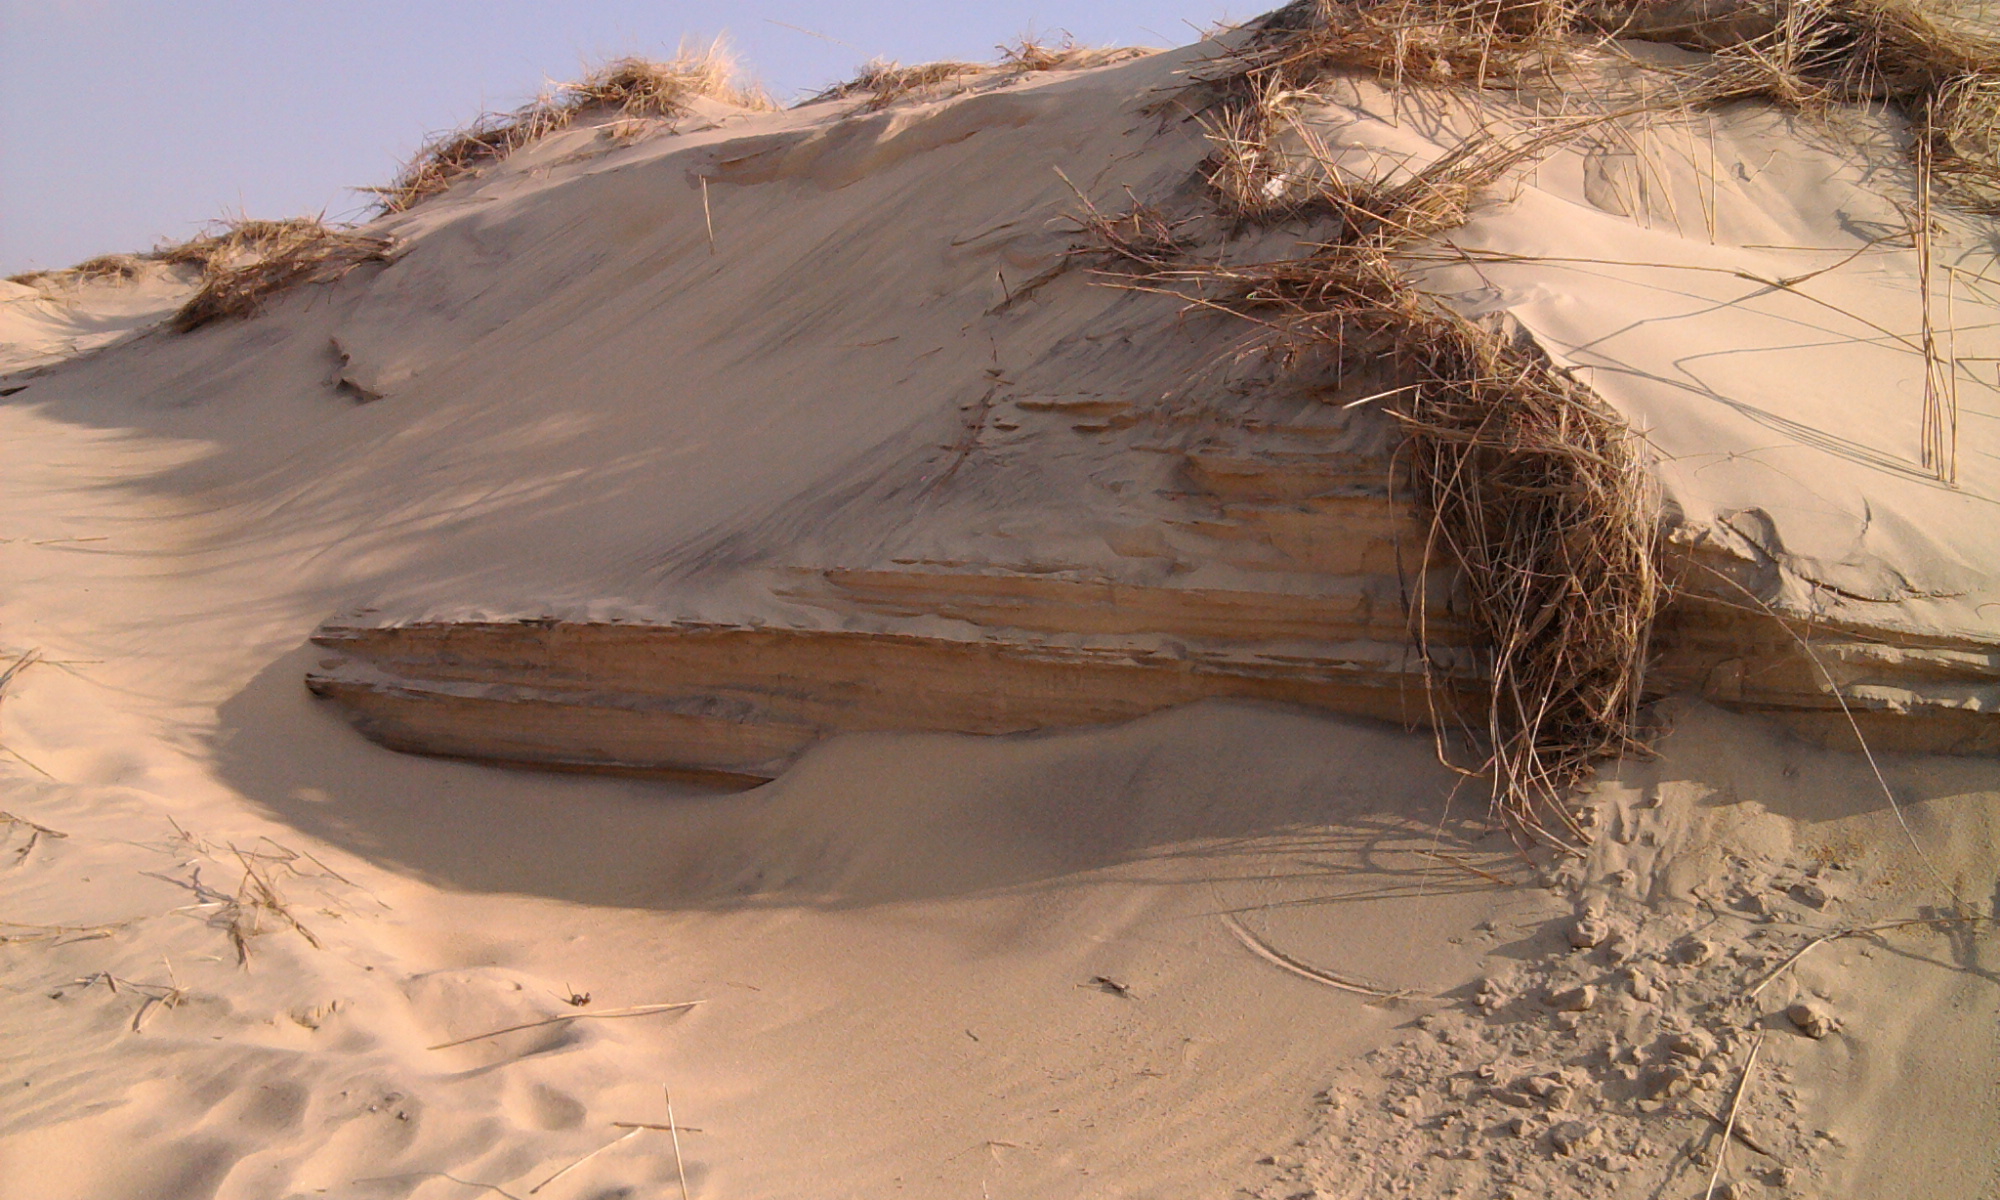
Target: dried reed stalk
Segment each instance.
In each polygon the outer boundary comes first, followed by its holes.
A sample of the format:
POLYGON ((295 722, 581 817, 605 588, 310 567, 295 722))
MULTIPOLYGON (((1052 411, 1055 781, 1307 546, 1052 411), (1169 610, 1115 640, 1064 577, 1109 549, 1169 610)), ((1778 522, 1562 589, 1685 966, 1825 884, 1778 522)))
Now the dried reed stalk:
POLYGON ((1718 0, 1704 6, 1710 21, 1655 29, 1646 36, 1714 52, 1712 63, 1691 73, 1693 99, 1708 103, 1759 98, 1796 111, 1823 115, 1840 105, 1888 104, 1900 110, 1912 124, 1911 153, 1928 155, 1927 177, 1951 203, 1988 215, 2000 214, 2000 39, 1953 15, 1951 4, 1913 0, 1718 0))

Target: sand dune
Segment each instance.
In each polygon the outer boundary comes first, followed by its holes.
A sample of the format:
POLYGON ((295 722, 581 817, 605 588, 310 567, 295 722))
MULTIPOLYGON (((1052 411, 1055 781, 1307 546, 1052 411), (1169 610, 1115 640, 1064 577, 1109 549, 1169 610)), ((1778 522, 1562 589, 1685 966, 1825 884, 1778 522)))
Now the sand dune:
MULTIPOLYGON (((1672 594, 1646 667, 1648 754, 1605 763, 1574 797, 1579 847, 1527 846, 1423 728, 1449 701, 1476 717, 1490 670, 1461 575, 1429 537, 1391 397, 1410 381, 1366 346, 1320 375, 1257 350, 1255 324, 1121 272, 1086 227, 1139 201, 1169 215, 1187 262, 1256 265, 1328 236, 1335 219, 1233 220, 1203 181, 1215 144, 1186 97, 1241 33, 1180 50, 957 75, 879 104, 861 92, 775 111, 701 98, 677 119, 590 113, 367 228, 387 255, 184 334, 162 324, 200 283, 188 270, 0 286, 0 647, 20 668, 0 691, 0 1200, 252 1197, 689 1196, 1669 1196, 1988 1196, 2000 1182, 2000 984, 1992 969, 2000 664, 1991 221, 1939 203, 1924 265, 1903 216, 1917 201, 1901 116, 1854 109, 1828 125, 1754 101, 1637 115, 1555 148, 1484 191, 1463 225, 1398 259, 1423 292, 1565 374, 1641 435, 1672 594), (1926 289, 1944 362, 1923 352, 1926 289), (1950 399, 1956 443, 1925 424, 1950 399), (1432 659, 1410 642, 1419 595, 1432 659)), ((1289 170, 1407 178, 1486 125, 1532 126, 1533 97, 1333 75, 1291 107, 1289 170)), ((1602 94, 1702 54, 1635 41, 1584 68, 1602 94)))

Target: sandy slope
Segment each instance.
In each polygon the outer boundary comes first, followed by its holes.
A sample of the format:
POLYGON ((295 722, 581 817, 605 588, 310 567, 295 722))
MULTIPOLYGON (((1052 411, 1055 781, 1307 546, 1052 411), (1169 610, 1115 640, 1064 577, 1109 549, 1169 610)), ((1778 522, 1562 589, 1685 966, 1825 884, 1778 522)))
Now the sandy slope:
MULTIPOLYGON (((1625 767, 1597 789, 1606 834, 1592 859, 1537 877, 1417 734, 1253 705, 1208 704, 1113 728, 995 739, 875 735, 830 741, 769 787, 729 797, 652 783, 530 775, 400 756, 366 743, 303 692, 310 630, 336 611, 841 618, 779 596, 789 567, 995 546, 1055 564, 1117 565, 1129 482, 1082 455, 1011 473, 1019 458, 972 456, 954 496, 921 491, 992 378, 1049 333, 1101 320, 1166 329, 1174 310, 1066 278, 1005 323, 988 313, 1066 246, 1064 172, 1095 195, 1179 188, 1204 150, 1197 129, 1133 113, 1193 57, 1187 51, 849 118, 825 106, 763 116, 730 113, 627 147, 584 128, 537 145, 491 177, 384 225, 410 248, 395 265, 281 301, 261 319, 180 338, 152 333, 32 377, 0 407, 0 648, 42 653, 5 691, 3 786, 8 825, 1 882, 0 1085, 0 1198, 521 1195, 674 1101, 690 1193, 714 1197, 1276 1195, 1698 1195, 1721 1107, 1758 1021, 1768 1029, 1753 1109, 1771 1156, 1735 1146, 1727 1175, 1771 1194, 1987 1196, 2000 1184, 2000 985, 1977 925, 1828 944, 1741 1011, 1739 997, 1816 931, 1995 902, 1992 760, 1887 759, 1909 834, 1861 759, 1811 749, 1746 719, 1683 704, 1661 762, 1625 767), (1570 1111, 1502 1098, 1517 1076, 1574 1071, 1570 1111), (1710 1031, 1679 1089, 1639 1097, 1690 1030, 1710 1031), (1816 992, 1842 1028, 1814 1041, 1784 1022, 1783 1005, 1816 992), (1307 978, 1251 951, 1224 915, 1269 947, 1361 989, 1307 978), (1580 915, 1618 926, 1629 947, 1571 944, 1580 915), (1566 1112, 1599 1131, 1582 1154, 1551 1149, 1566 1112), (1546 997, 1588 982, 1603 998, 1569 1016, 1546 997), (683 1012, 599 1019, 626 1006, 697 1000, 683 1012), (430 1048, 552 1015, 584 1019, 430 1048)), ((1783 470, 1829 483, 1832 509, 1773 496, 1753 466, 1698 471, 1695 447, 1756 445, 1770 425, 1688 410, 1598 376, 1678 454, 1666 480, 1697 517, 1765 505, 1794 579, 1829 563, 1956 594, 1898 609, 1927 628, 1962 628, 1991 589, 1986 432, 1969 423, 1960 492, 1835 472, 1858 441, 1907 460, 1902 403, 1878 438, 1861 388, 1831 440, 1786 446, 1783 470), (1854 503, 1902 516, 1844 534, 1854 503)), ((1540 273, 1490 284, 1571 361, 1657 298, 1631 277, 1540 273)), ((1558 164, 1517 205, 1468 231, 1496 249, 1565 249, 1617 228, 1625 256, 1655 235, 1604 200, 1585 223, 1558 164)), ((679 1195, 673 1143, 643 1131, 535 1195, 679 1195)), ((13 366, 45 361, 48 322, 109 330, 171 297, 104 292, 55 315, 34 297, 6 298, 13 366)), ((1853 246, 1837 220, 1801 227, 1763 183, 1715 185, 1718 238, 1853 246)), ((1161 395, 1213 349, 1194 335, 1075 363, 1161 395)), ((1798 358, 1749 369, 1782 420, 1798 358)), ((1620 361, 1719 336, 1698 314, 1620 361)), ((1772 145, 1745 115, 1739 158, 1772 145)), ((1907 298, 1892 264, 1864 282, 1907 298)), ((1827 359, 1826 390, 1865 366, 1827 359)))

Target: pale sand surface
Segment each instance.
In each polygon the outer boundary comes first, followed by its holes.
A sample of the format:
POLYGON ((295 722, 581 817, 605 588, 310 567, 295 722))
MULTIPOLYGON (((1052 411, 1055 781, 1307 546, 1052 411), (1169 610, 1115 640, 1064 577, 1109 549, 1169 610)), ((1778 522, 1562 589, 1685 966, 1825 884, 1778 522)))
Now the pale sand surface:
MULTIPOLYGON (((1674 705, 1661 760, 1612 770, 1591 794, 1606 831, 1591 859, 1545 876, 1483 825, 1483 795, 1438 766, 1426 735, 1248 705, 1208 704, 1113 728, 996 739, 884 735, 835 739, 765 789, 728 796, 657 783, 526 774, 397 755, 365 742, 303 691, 310 630, 335 612, 370 606, 394 616, 605 615, 840 623, 841 615, 777 598, 790 566, 1005 545, 1014 557, 1117 567, 1122 493, 1086 455, 1015 472, 975 461, 953 495, 923 491, 997 362, 1096 315, 1169 330, 1175 306, 1066 280, 1010 323, 987 312, 1067 245, 1065 174, 1096 197, 1177 187, 1205 152, 1198 130, 1135 113, 1194 51, 841 119, 826 106, 692 122, 682 134, 609 147, 588 128, 547 139, 479 182, 382 225, 410 247, 396 265, 279 301, 260 319, 179 338, 153 332, 33 376, 0 407, 0 649, 42 653, 4 692, 4 810, 67 837, 8 826, 0 875, 0 945, 0 1199, 519 1195, 674 1102, 690 1194, 715 1197, 1038 1196, 1701 1195, 1702 1122, 1603 1117, 1607 1166, 1548 1155, 1539 1124, 1456 1159, 1449 1109, 1496 1128, 1515 1113, 1465 1073, 1572 1070, 1615 1092, 1633 1044, 1705 1027, 1811 932, 1996 901, 1993 760, 1885 758, 1908 833, 1866 763, 1699 705, 1674 705), (1570 948, 1579 912, 1630 928, 1637 962, 1667 985, 1643 1001, 1601 947, 1570 948), (1299 962, 1411 996, 1389 1001, 1304 978, 1250 952, 1223 914, 1299 962), (569 1022, 428 1050, 518 1022, 699 999, 685 1012, 569 1022), (241 890, 253 864, 316 942, 241 890), (1606 998, 1566 1020, 1541 997, 1588 981, 1606 998), (1684 936, 1714 943, 1702 963, 1674 957, 1684 936), (357 406, 339 379, 387 397, 357 406)), ((1959 490, 1915 479, 1908 368, 1831 315, 1723 272, 1665 287, 1640 269, 1485 266, 1436 288, 1516 315, 1664 447, 1663 486, 1697 525, 1762 538, 1785 573, 1773 601, 1883 603, 1913 628, 1993 635, 1992 388, 1967 382, 1959 490), (1687 365, 1692 346, 1738 350, 1717 376, 1687 365)), ((1764 1011, 1816 996, 1842 1026, 1820 1041, 1771 1023, 1755 1107, 1771 1156, 1734 1146, 1730 1174, 1774 1195, 1986 1197, 2000 1187, 2000 996, 1990 935, 1966 925, 1826 944, 1759 997, 1764 1011)), ((1680 220, 1612 212, 1610 166, 1561 160, 1465 232, 1467 246, 1785 272, 1860 248, 1880 207, 1838 181, 1843 155, 1751 114, 1722 121, 1719 183, 1690 168, 1680 220)), ((158 283, 4 299, 9 370, 48 364, 165 315, 174 294, 158 283)), ((644 1131, 535 1195, 678 1196, 672 1142, 644 1131)), ((1904 314, 1908 266, 1884 249, 1825 296, 1864 313, 1904 314)), ((1115 365, 1133 391, 1165 392, 1214 346, 1194 337, 1115 365)), ((1434 144, 1378 115, 1349 123, 1360 149, 1434 144)), ((1726 1105, 1748 1038, 1713 1049, 1711 1107, 1726 1105)), ((1961 349, 1991 338, 1992 306, 1960 295, 1961 349)))

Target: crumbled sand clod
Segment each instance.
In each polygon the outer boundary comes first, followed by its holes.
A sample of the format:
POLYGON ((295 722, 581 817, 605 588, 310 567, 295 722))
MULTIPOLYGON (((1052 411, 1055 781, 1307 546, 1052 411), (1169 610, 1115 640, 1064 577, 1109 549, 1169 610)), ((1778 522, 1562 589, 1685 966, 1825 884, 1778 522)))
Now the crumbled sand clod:
POLYGON ((1822 1007, 1812 1002, 1799 1002, 1787 1008, 1786 1017, 1799 1032, 1815 1040, 1823 1039, 1834 1033, 1840 1026, 1835 1018, 1822 1007))

